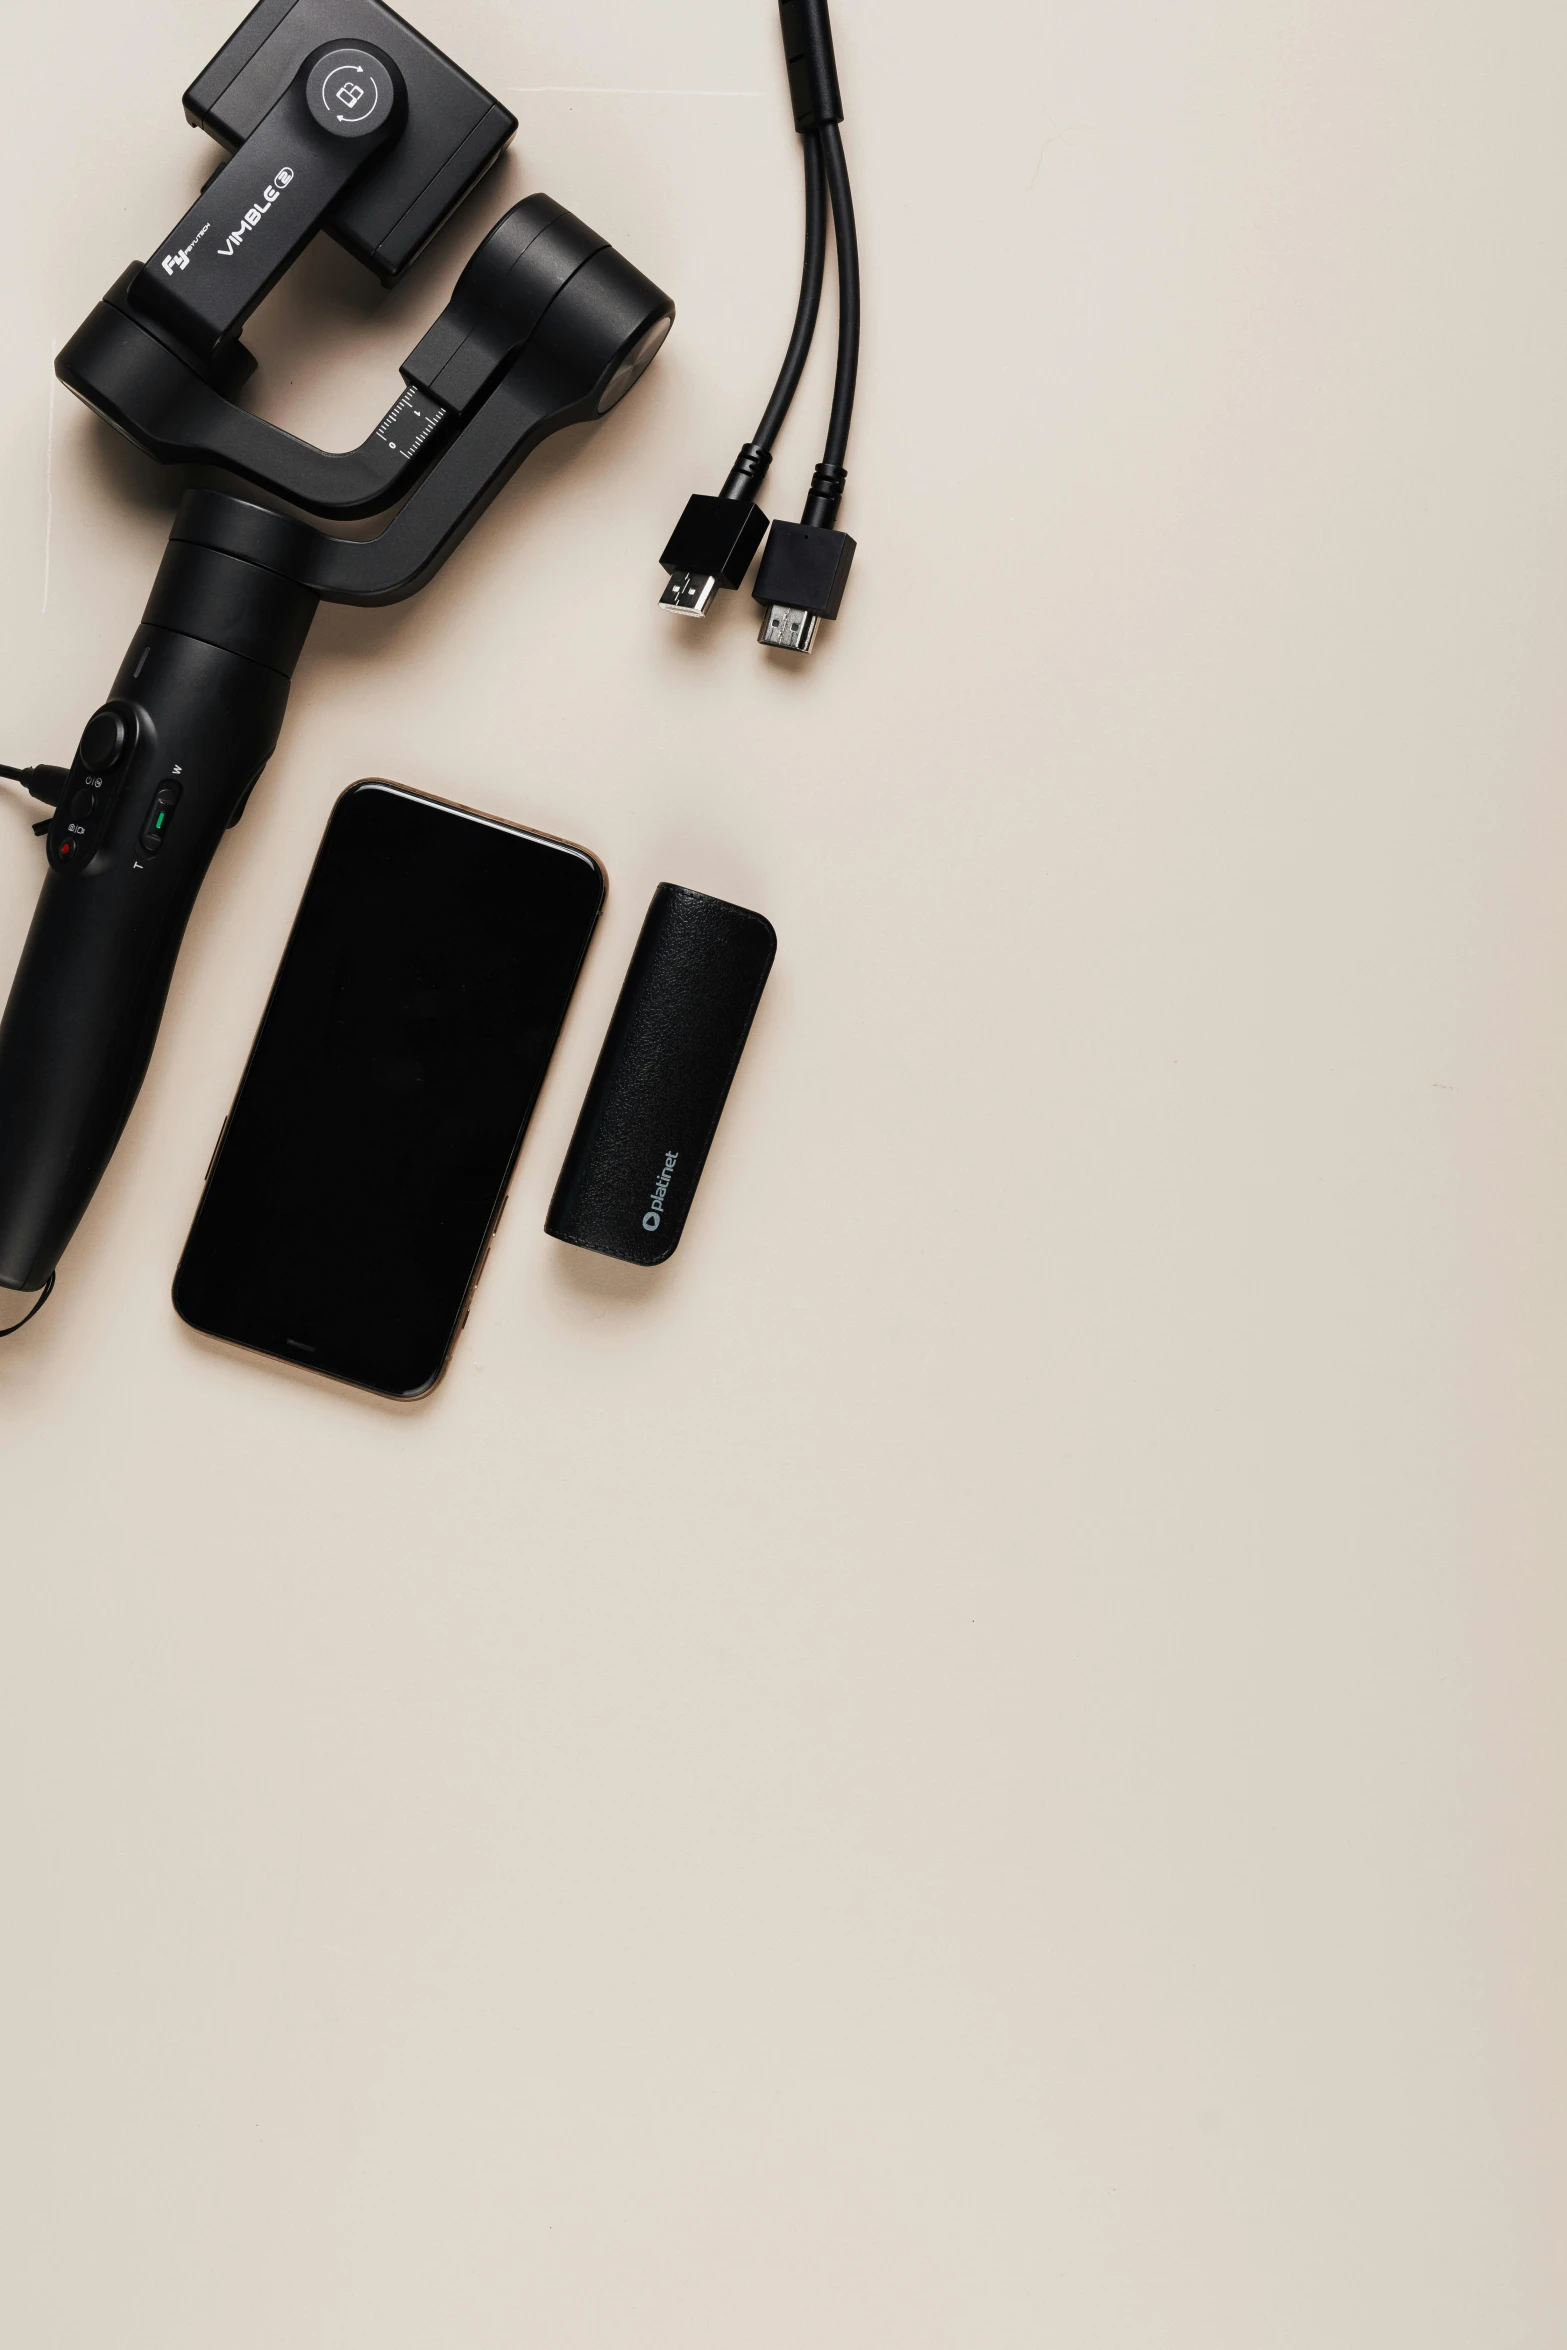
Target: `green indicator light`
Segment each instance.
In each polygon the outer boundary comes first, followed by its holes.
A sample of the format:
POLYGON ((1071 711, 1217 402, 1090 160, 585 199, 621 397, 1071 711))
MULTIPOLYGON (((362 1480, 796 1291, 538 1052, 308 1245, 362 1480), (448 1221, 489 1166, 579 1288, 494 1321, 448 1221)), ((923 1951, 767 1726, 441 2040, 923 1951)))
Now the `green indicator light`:
POLYGON ((159 812, 156 821, 154 829, 161 832, 167 820, 167 811, 166 809, 159 812))

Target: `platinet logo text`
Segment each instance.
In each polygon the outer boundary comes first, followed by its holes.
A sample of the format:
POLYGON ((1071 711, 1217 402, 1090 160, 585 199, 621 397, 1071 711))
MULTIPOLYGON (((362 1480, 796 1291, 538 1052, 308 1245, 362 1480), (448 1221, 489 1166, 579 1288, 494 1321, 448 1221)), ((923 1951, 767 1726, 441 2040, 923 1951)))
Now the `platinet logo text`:
POLYGON ((677 1162, 678 1154, 670 1151, 665 1158, 663 1166, 653 1192, 649 1209, 642 1219, 643 1229, 651 1234, 660 1228, 664 1203, 677 1162))

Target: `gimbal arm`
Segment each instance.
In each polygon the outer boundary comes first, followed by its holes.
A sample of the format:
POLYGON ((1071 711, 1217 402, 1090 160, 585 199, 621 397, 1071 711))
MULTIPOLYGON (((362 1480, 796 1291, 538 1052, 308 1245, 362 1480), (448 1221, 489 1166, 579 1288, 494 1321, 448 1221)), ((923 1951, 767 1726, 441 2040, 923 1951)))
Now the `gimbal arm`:
POLYGON ((513 206, 485 237, 462 272, 447 306, 402 365, 404 390, 359 449, 327 453, 237 406, 213 378, 155 333, 130 305, 138 270, 128 271, 65 345, 56 363, 57 378, 158 461, 215 464, 313 514, 348 520, 381 511, 405 495, 493 388, 579 269, 609 249, 602 238, 542 194, 513 206))
MULTIPOLYGON (((661 346, 674 316, 670 299, 611 248, 601 244, 552 300, 523 349, 495 379, 385 530, 367 541, 340 540, 299 522, 217 492, 190 491, 177 514, 163 576, 171 579, 183 569, 174 549, 204 550, 254 569, 257 606, 266 603, 269 578, 335 604, 378 605, 402 600, 425 586, 530 453, 555 431, 606 413, 630 389, 661 346)), ((191 600, 212 591, 192 572, 191 600)))
POLYGON ((158 462, 215 465, 314 513, 346 520, 382 511, 404 493, 433 455, 449 411, 410 382, 358 450, 326 452, 239 406, 123 308, 116 306, 135 269, 94 310, 63 348, 55 364, 58 379, 158 462))

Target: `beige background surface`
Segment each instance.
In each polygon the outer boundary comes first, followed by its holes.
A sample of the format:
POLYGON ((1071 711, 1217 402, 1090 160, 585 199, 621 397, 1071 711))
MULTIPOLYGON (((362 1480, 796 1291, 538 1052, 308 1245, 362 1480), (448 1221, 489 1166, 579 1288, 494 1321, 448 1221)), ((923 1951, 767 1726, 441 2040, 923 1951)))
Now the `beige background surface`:
MULTIPOLYGON (((868 274, 866 371, 847 520, 863 545, 844 617, 806 669, 768 665, 738 598, 700 635, 658 615, 656 553, 688 489, 713 486, 772 378, 796 269, 798 193, 769 0, 417 0, 419 21, 519 111, 513 157, 395 297, 324 248, 254 323, 265 412, 338 446, 360 437, 482 228, 527 189, 558 193, 677 295, 680 325, 646 387, 600 431, 537 459, 434 588, 400 612, 322 616, 278 757, 200 900, 149 1083, 44 1318, 0 1352, 0 2332, 22 2350, 1462 2350, 1558 2350, 1567 2335, 1567 1473, 1567 21, 1549 0, 993 0, 971 11, 839 0, 868 274), (595 847, 613 893, 452 1375, 426 1409, 398 1411, 193 1340, 170 1313, 170 1272, 330 802, 367 771, 456 795, 595 847), (546 1242, 543 1209, 648 894, 669 877, 764 908, 783 951, 682 1256, 648 1280, 546 1242)), ((5 757, 61 759, 136 625, 175 488, 50 385, 50 356, 103 287, 179 213, 212 160, 177 101, 231 24, 234 0, 98 7, 8 8, 0 427, 5 757)), ((0 801, 0 966, 19 950, 42 866, 20 802, 0 801)), ((775 511, 801 495, 825 409, 825 352, 779 456, 775 511)))

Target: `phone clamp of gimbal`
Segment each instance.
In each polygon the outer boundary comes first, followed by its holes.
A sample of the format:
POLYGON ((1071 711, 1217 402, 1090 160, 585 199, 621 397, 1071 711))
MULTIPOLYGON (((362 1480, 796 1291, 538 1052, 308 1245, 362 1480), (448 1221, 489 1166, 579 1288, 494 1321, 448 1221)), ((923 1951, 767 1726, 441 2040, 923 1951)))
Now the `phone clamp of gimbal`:
POLYGON ((60 353, 59 379, 155 460, 217 465, 316 513, 346 517, 376 512, 394 500, 428 462, 449 407, 408 375, 403 392, 359 450, 328 456, 238 406, 233 396, 256 364, 238 337, 249 316, 319 229, 326 231, 391 287, 507 146, 516 118, 379 0, 263 0, 185 94, 185 115, 233 150, 149 260, 127 269, 60 353))

